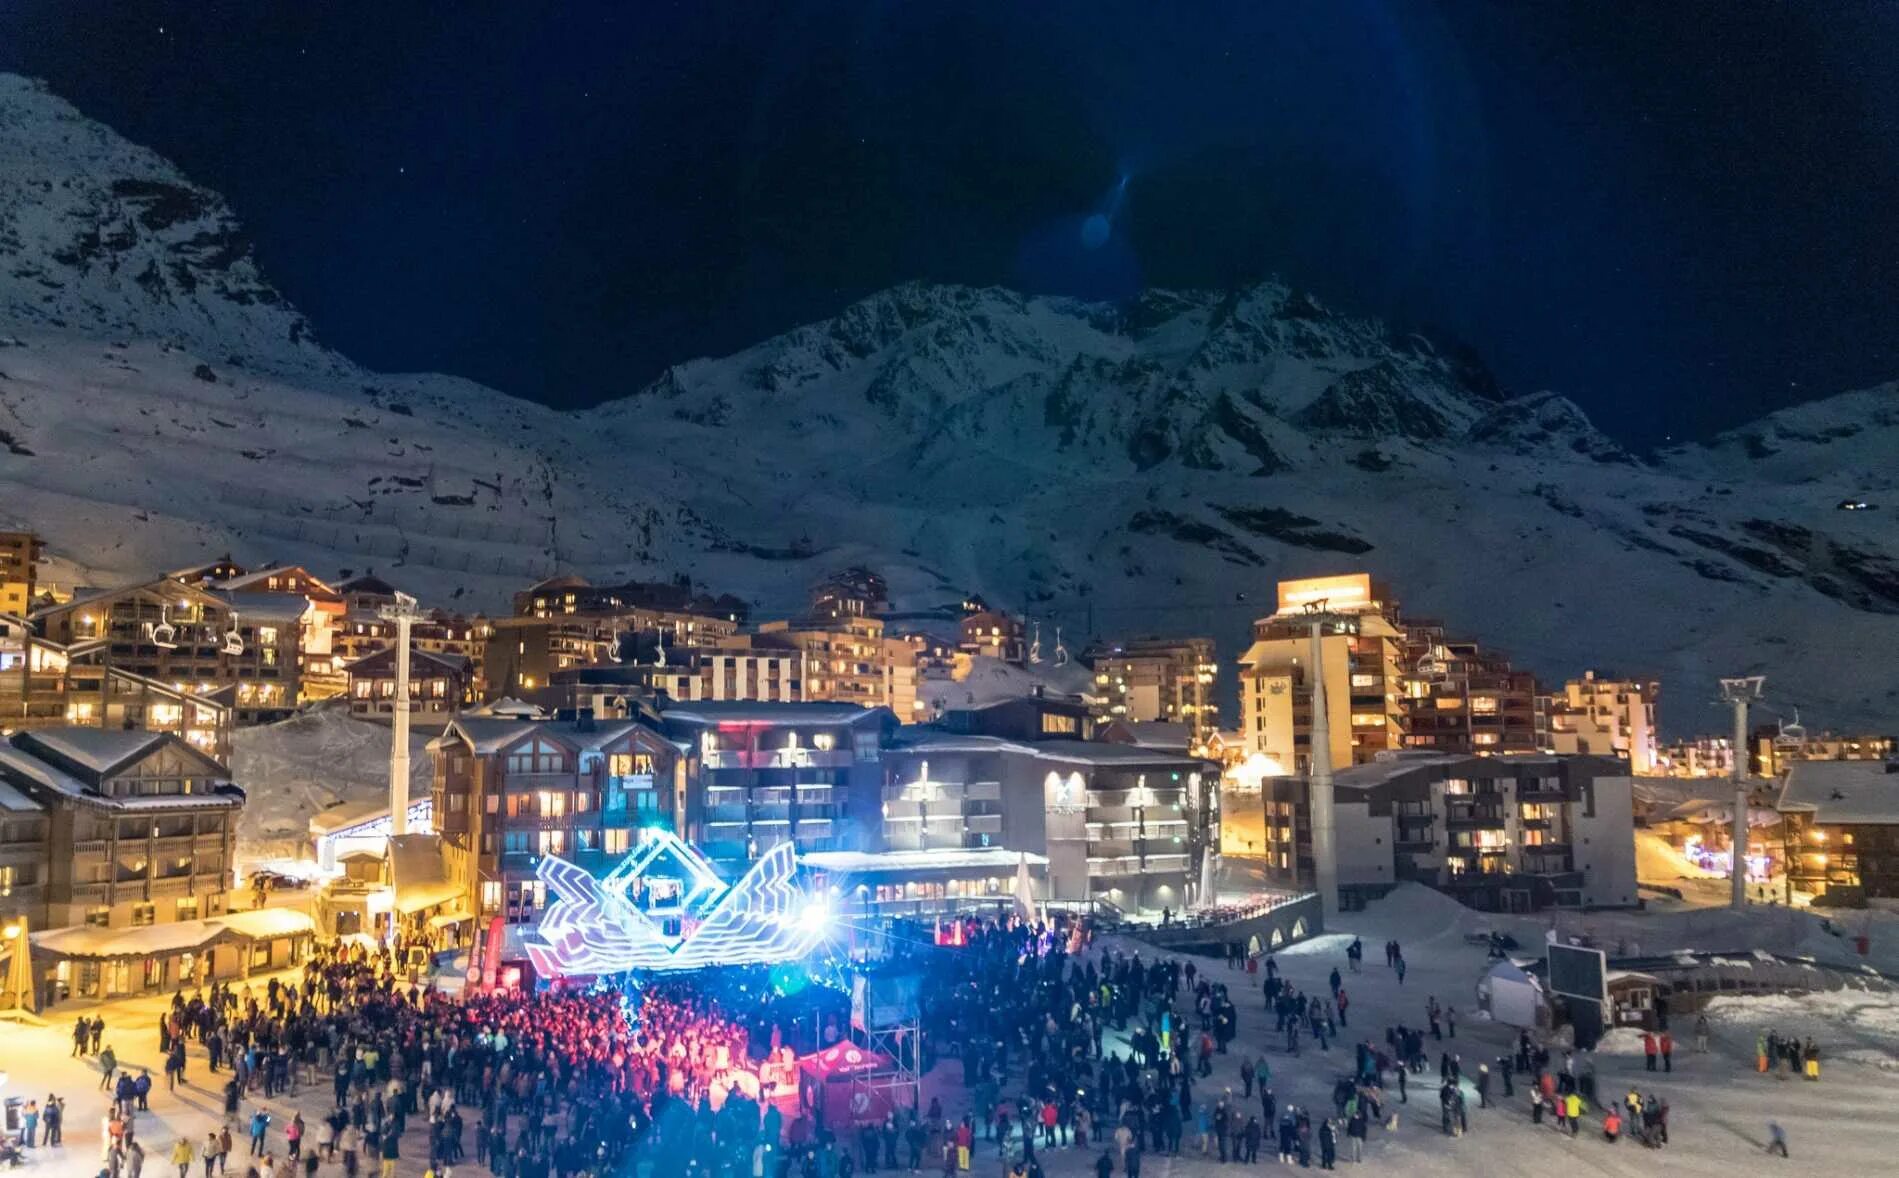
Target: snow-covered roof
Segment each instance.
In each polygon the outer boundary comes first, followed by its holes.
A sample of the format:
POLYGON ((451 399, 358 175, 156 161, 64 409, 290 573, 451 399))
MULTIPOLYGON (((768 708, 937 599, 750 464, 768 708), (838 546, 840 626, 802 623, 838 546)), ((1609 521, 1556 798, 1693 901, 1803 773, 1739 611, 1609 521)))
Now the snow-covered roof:
POLYGON ((82 766, 101 760, 108 768, 97 771, 101 777, 117 765, 156 744, 177 739, 166 734, 81 728, 34 729, 15 735, 13 744, 0 743, 0 777, 11 777, 16 784, 36 787, 94 805, 125 810, 148 810, 239 807, 245 802, 242 790, 223 782, 214 793, 156 794, 114 797, 101 794, 94 784, 71 774, 37 754, 35 749, 57 753, 82 766), (132 750, 123 757, 113 758, 114 741, 124 738, 124 746, 132 750))
POLYGON ((926 726, 903 726, 894 738, 891 752, 1014 752, 1031 755, 1035 750, 1029 744, 989 735, 952 733, 926 726))
MULTIPOLYGON (((415 670, 415 664, 431 662, 457 674, 464 673, 472 662, 468 656, 454 653, 428 651, 411 643, 412 674, 415 670)), ((353 673, 373 660, 387 660, 393 669, 394 664, 395 648, 392 644, 345 663, 342 669, 348 673, 353 673)))
POLYGON ((281 566, 259 569, 216 582, 212 588, 219 590, 234 591, 250 589, 255 586, 267 583, 270 576, 283 576, 289 573, 299 574, 323 589, 335 592, 335 588, 300 566, 281 566))
POLYGON ((1045 867, 1048 861, 1045 855, 1018 852, 1002 848, 964 849, 959 847, 930 850, 906 850, 879 852, 837 851, 804 853, 799 858, 799 862, 810 869, 845 874, 903 873, 930 870, 988 869, 1001 873, 1012 872, 1024 858, 1031 867, 1045 867))
POLYGON ((581 751, 593 751, 620 739, 632 731, 646 727, 635 720, 614 719, 594 720, 590 729, 583 729, 573 720, 560 721, 479 716, 464 714, 456 717, 430 747, 446 747, 458 734, 478 756, 493 754, 531 733, 543 734, 563 744, 581 751))
POLYGON ((1071 740, 1037 741, 1029 745, 1038 759, 1101 765, 1177 765, 1198 763, 1198 759, 1178 753, 1138 746, 1095 741, 1071 740))
POLYGON ((166 733, 136 730, 68 726, 64 727, 28 730, 21 739, 29 752, 36 745, 92 772, 102 775, 166 742, 168 737, 166 733))
POLYGON ((10 745, 0 744, 0 773, 8 774, 55 792, 71 796, 87 796, 89 787, 78 779, 10 745))
POLYGON ((266 940, 313 933, 315 923, 307 913, 288 907, 275 907, 195 920, 166 923, 133 928, 72 927, 30 933, 35 950, 58 957, 107 959, 162 956, 202 949, 218 941, 232 939, 266 940))
POLYGON ((26 812, 43 810, 41 805, 3 780, 0 780, 0 810, 15 812, 26 812))
POLYGON ((308 913, 296 908, 277 906, 232 913, 210 919, 212 923, 220 924, 242 935, 256 939, 269 939, 315 932, 314 921, 308 913))
POLYGON ((272 592, 219 591, 213 594, 224 602, 244 620, 253 621, 261 620, 287 623, 299 621, 311 607, 308 598, 300 594, 272 592))
POLYGON ((1134 745, 1145 748, 1184 752, 1191 746, 1192 728, 1186 723, 1150 721, 1145 722, 1123 721, 1116 726, 1127 733, 1134 745))
POLYGON ((1899 771, 1889 772, 1886 763, 1879 761, 1813 761, 1792 762, 1778 804, 1779 810, 1812 814, 1812 821, 1819 824, 1899 824, 1899 771))
POLYGON ((849 703, 829 702, 705 701, 695 701, 666 708, 662 713, 664 720, 713 725, 720 723, 818 724, 849 724, 883 709, 849 703))

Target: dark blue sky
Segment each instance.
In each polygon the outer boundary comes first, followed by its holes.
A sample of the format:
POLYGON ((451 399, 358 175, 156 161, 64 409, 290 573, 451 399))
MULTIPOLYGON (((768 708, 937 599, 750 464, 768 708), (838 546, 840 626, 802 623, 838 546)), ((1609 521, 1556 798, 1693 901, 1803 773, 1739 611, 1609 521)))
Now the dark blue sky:
POLYGON ((442 369, 565 407, 631 392, 673 361, 733 350, 906 278, 1002 284, 1113 296, 1147 285, 1232 285, 1276 273, 1342 307, 1441 332, 1476 346, 1509 389, 1566 391, 1613 434, 1643 444, 1724 426, 1786 403, 1899 376, 1899 4, 1690 1, 1642 4, 1341 0, 1277 3, 687 1, 493 5, 16 0, 0 8, 0 66, 44 76, 57 92, 227 195, 255 235, 262 265, 334 346, 379 369, 442 369), (1127 176, 1106 245, 1084 250, 1078 229, 1127 176))

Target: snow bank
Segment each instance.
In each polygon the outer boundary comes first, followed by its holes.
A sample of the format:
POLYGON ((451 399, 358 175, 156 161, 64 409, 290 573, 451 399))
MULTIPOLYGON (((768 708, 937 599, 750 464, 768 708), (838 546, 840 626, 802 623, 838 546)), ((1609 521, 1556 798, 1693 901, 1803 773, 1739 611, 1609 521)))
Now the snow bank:
POLYGON ((970 673, 963 680, 925 679, 918 683, 918 695, 930 712, 976 707, 1031 695, 1039 687, 1050 694, 1073 695, 1087 690, 1091 682, 1089 672, 1074 661, 1059 669, 1044 663, 1024 668, 985 655, 972 658, 970 673))
MULTIPOLYGON (((391 728, 355 718, 339 707, 321 706, 275 724, 239 729, 233 734, 232 778, 247 791, 247 803, 238 826, 238 857, 241 865, 262 859, 304 858, 309 818, 332 805, 376 799, 386 794, 391 728)), ((421 797, 430 786, 431 767, 426 748, 429 734, 411 734, 411 797, 421 797)))

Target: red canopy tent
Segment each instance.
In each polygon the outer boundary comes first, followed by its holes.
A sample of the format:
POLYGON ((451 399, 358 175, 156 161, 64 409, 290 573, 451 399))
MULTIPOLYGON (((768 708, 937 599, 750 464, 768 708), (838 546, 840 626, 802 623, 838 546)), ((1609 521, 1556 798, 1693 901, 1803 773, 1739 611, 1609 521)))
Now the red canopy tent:
POLYGON ((895 1109, 886 1091, 851 1082, 858 1079, 894 1071, 894 1061, 882 1053, 865 1048, 846 1040, 797 1060, 804 1108, 820 1114, 823 1124, 834 1131, 845 1125, 883 1122, 895 1109))

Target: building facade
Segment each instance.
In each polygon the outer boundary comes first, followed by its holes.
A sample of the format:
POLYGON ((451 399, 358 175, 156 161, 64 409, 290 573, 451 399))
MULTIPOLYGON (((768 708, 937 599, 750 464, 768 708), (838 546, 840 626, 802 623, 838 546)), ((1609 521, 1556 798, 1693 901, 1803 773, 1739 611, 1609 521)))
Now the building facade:
MULTIPOLYGON (((408 690, 413 718, 442 721, 475 702, 471 665, 465 657, 443 653, 432 653, 411 647, 408 690)), ((351 714, 367 718, 387 718, 394 715, 396 696, 396 648, 390 646, 344 665, 345 689, 351 714)))
POLYGON ((1402 699, 1403 748, 1449 755, 1494 755, 1547 750, 1545 700, 1532 673, 1514 669, 1506 657, 1473 641, 1450 639, 1439 622, 1422 621, 1406 623, 1402 699))
POLYGON ((1660 684, 1653 680, 1634 680, 1600 677, 1591 669, 1581 679, 1571 680, 1547 704, 1549 741, 1553 752, 1566 755, 1619 756, 1629 761, 1631 773, 1639 777, 1657 773, 1661 759, 1655 713, 1660 684))
POLYGON ((1093 673, 1097 720, 1104 721, 1179 723, 1189 727, 1193 745, 1202 745, 1219 726, 1218 708, 1213 695, 1218 668, 1212 638, 1161 639, 1148 637, 1096 648, 1083 655, 1093 673))
POLYGON ((703 701, 670 705, 661 715, 665 734, 688 751, 690 782, 683 812, 683 834, 712 860, 736 867, 751 863, 778 843, 791 841, 800 854, 817 851, 868 851, 881 849, 882 747, 897 721, 887 709, 840 703, 756 703, 703 701))
POLYGON ((205 692, 152 679, 121 668, 73 657, 72 649, 36 636, 33 626, 21 617, 0 614, 0 727, 19 729, 70 726, 171 733, 220 763, 229 762, 235 688, 228 686, 205 692))
POLYGON ((1336 619, 1324 626, 1321 649, 1331 760, 1335 767, 1359 763, 1403 744, 1403 633, 1395 622, 1396 607, 1368 575, 1355 575, 1280 582, 1278 611, 1253 623, 1253 642, 1239 660, 1242 742, 1246 755, 1263 755, 1283 774, 1306 774, 1311 763, 1311 622, 1303 609, 1320 601, 1336 619))
POLYGON ((679 749, 643 720, 597 720, 587 715, 551 720, 468 715, 455 718, 429 746, 432 764, 432 819, 450 879, 462 890, 463 910, 482 918, 499 917, 511 924, 534 920, 549 901, 533 867, 537 857, 553 853, 601 875, 634 848, 637 830, 646 825, 678 830, 685 805, 686 763, 679 749))
POLYGON ((38 585, 36 568, 43 554, 42 541, 32 532, 0 531, 0 613, 24 616, 33 608, 38 585))
POLYGON ((632 583, 615 586, 593 586, 575 576, 544 581, 514 598, 515 615, 483 623, 482 676, 483 699, 524 696, 548 685, 557 671, 631 661, 642 647, 658 645, 674 649, 713 645, 736 634, 745 615, 743 604, 729 598, 711 598, 674 585, 632 583))
MULTIPOLYGON (((1534 911, 1549 907, 1600 908, 1636 905, 1632 781, 1621 761, 1598 757, 1534 755, 1494 757, 1396 753, 1340 772, 1335 778, 1339 876, 1342 893, 1377 894, 1399 882, 1418 882, 1446 892, 1475 908, 1503 911, 1534 911)), ((1294 842, 1305 826, 1295 818, 1294 842)), ((1292 798, 1295 813, 1303 802, 1292 798)))
POLYGON ((1002 848, 1039 857, 1048 900, 1076 904, 1106 903, 1125 910, 1180 909, 1192 899, 1205 853, 1219 846, 1217 767, 1200 758, 1159 748, 1091 740, 1089 707, 1078 700, 1029 697, 950 713, 933 725, 903 729, 886 752, 885 842, 892 847, 946 853, 1002 848))
POLYGON ((224 914, 232 887, 237 819, 245 799, 222 766, 169 734, 63 727, 17 732, 0 748, 0 821, 7 829, 0 853, 0 913, 26 916, 36 930, 78 925, 121 930, 197 919, 224 914))
MULTIPOLYGON (((1786 873, 1793 888, 1838 904, 1860 904, 1867 900, 1899 898, 1899 761, 1817 760, 1796 761, 1789 766, 1777 806, 1783 819, 1786 873)), ((1774 850, 1756 843, 1749 848, 1754 853, 1774 850)))
POLYGON ((761 623, 756 633, 719 644, 727 649, 795 653, 801 658, 799 674, 803 699, 815 702, 853 703, 866 707, 883 707, 902 719, 912 719, 917 709, 918 656, 914 647, 904 639, 887 637, 883 620, 874 617, 846 616, 836 620, 810 619, 761 623))
POLYGON ((67 602, 38 609, 29 616, 41 636, 67 649, 72 660, 94 666, 116 668, 199 695, 213 695, 226 686, 233 689, 231 702, 236 723, 258 723, 282 718, 293 712, 301 693, 301 642, 308 601, 297 595, 243 592, 223 594, 169 579, 116 589, 82 591, 67 602))

